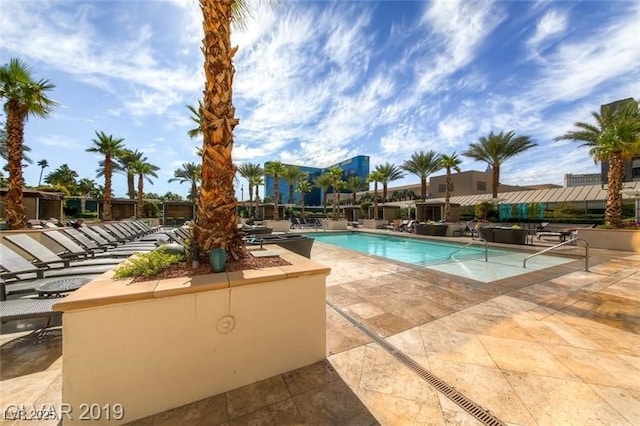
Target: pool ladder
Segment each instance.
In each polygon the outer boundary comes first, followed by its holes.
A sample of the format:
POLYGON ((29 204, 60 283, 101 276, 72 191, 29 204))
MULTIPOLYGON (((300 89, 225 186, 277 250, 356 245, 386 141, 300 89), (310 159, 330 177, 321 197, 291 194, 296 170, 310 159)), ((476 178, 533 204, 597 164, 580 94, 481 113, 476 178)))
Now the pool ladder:
POLYGON ((486 240, 482 238, 472 238, 472 240, 468 243, 462 247, 459 248, 450 253, 448 257, 451 259, 453 255, 454 254, 478 242, 484 243, 485 262, 488 262, 488 245, 486 240))

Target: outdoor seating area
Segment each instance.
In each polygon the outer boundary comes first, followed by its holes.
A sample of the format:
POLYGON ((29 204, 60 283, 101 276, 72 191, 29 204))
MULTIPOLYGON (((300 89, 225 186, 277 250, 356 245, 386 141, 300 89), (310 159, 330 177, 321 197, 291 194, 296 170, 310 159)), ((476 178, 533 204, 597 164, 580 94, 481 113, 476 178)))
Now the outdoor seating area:
POLYGON ((173 230, 157 232, 142 222, 123 222, 109 226, 93 225, 89 227, 46 229, 26 233, 8 232, 3 234, 0 243, 0 322, 4 328, 5 324, 17 320, 45 318, 47 322, 41 326, 46 329, 61 314, 51 311, 51 303, 42 301, 42 299, 54 299, 66 296, 119 264, 128 257, 136 253, 150 251, 156 247, 156 243, 176 238, 183 231, 173 230))

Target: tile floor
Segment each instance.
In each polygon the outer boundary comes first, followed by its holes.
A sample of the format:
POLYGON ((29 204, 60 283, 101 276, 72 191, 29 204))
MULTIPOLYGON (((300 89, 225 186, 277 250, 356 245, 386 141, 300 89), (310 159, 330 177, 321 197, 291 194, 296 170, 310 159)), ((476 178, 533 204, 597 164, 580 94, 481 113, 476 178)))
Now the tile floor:
MULTIPOLYGON (((327 360, 139 421, 139 425, 180 424, 234 425, 238 424, 473 425, 481 423, 430 385, 336 311, 344 313, 412 358, 415 362, 487 410, 507 425, 640 425, 640 279, 640 254, 592 249, 592 268, 584 273, 582 260, 487 283, 427 269, 414 268, 316 243, 311 258, 333 267, 327 283, 327 305, 327 360)), ((60 404, 61 368, 61 335, 55 329, 46 340, 33 345, 33 336, 10 335, 0 336, 0 405, 41 403, 60 404)), ((4 420, 6 424, 35 424, 4 420)))

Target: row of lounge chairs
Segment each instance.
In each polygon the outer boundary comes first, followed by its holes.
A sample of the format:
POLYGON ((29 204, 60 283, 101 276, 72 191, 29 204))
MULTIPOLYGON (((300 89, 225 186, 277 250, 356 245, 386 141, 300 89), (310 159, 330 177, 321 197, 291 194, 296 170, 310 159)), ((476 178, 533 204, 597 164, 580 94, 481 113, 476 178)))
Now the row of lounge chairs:
POLYGON ((43 230, 40 241, 27 234, 5 234, 0 249, 0 322, 31 318, 48 318, 45 328, 49 326, 50 320, 60 314, 50 310, 55 300, 36 298, 16 298, 29 293, 34 293, 36 288, 57 280, 73 278, 90 280, 111 269, 133 254, 152 250, 161 242, 175 241, 182 242, 190 235, 185 230, 179 229, 169 231, 157 232, 143 222, 129 222, 99 225, 89 227, 49 229, 43 230))
POLYGON ((304 218, 291 218, 291 224, 292 222, 291 228, 296 229, 303 229, 307 228, 314 229, 322 227, 322 223, 319 219, 315 218, 306 219, 304 218))

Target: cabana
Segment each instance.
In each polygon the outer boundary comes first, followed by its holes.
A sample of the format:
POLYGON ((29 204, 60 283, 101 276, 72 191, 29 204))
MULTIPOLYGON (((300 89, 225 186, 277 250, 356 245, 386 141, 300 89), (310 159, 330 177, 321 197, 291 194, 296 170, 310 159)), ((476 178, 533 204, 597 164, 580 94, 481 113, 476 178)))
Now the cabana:
POLYGON ((190 201, 164 201, 162 206, 163 212, 164 225, 171 226, 178 226, 182 225, 187 221, 191 221, 195 219, 197 209, 196 204, 190 201))
MULTIPOLYGON (((29 189, 23 189, 23 201, 25 213, 27 220, 41 220, 54 218, 61 222, 63 218, 63 203, 64 195, 60 193, 43 192, 29 189)), ((7 188, 0 188, 0 217, 6 218, 6 200, 7 188)))

